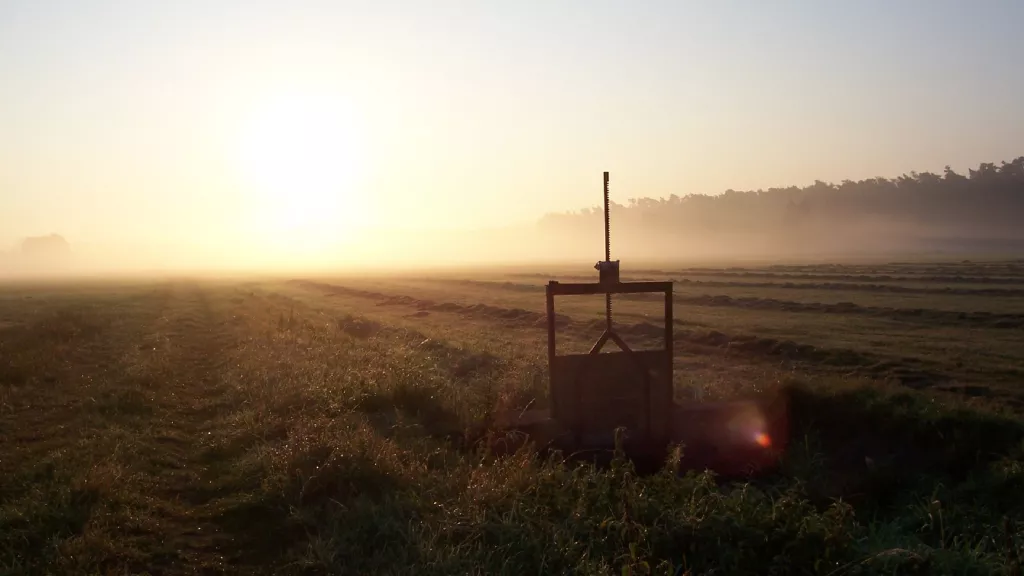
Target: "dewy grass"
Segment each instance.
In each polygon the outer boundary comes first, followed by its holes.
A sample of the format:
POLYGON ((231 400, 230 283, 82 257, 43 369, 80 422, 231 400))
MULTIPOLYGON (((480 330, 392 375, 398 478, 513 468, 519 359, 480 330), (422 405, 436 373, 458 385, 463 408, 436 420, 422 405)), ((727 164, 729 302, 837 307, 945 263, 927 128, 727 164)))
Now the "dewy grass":
POLYGON ((608 467, 567 463, 554 454, 542 459, 527 447, 500 458, 467 441, 467 429, 486 421, 493 409, 543 404, 542 366, 494 354, 489 333, 456 346, 434 336, 365 321, 356 307, 340 313, 255 289, 185 283, 135 288, 154 297, 113 317, 101 307, 58 317, 61 329, 25 318, 20 339, 3 339, 2 386, 13 402, 0 423, 7 437, 0 448, 0 574, 180 573, 351 574, 734 574, 1017 573, 1024 534, 1024 436, 1020 419, 969 410, 922 393, 793 377, 787 386, 793 435, 788 452, 774 475, 727 484, 710 473, 674 473, 686 459, 686 446, 678 447, 659 473, 640 475, 620 453, 608 467), (54 338, 63 348, 49 354, 54 338))

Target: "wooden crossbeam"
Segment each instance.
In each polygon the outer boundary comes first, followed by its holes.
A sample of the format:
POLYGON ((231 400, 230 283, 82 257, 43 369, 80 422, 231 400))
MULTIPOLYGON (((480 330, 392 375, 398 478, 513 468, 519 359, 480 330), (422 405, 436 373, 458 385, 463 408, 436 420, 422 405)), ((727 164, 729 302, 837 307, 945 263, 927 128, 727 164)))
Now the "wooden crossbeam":
POLYGON ((657 282, 653 281, 641 282, 595 283, 563 283, 552 281, 547 284, 547 290, 552 296, 575 295, 610 294, 626 294, 656 292, 672 292, 672 282, 657 282))

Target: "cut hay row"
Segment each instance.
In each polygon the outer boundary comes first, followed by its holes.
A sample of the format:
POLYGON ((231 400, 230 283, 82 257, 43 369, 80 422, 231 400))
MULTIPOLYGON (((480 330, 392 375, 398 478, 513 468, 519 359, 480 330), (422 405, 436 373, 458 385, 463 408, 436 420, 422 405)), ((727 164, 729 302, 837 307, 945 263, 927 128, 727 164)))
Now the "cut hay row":
MULTIPOLYGON (((722 307, 804 313, 850 314, 940 326, 959 326, 976 328, 1013 329, 1024 328, 1024 314, 1012 313, 996 313, 984 311, 961 311, 926 308, 910 308, 875 306, 865 306, 850 302, 829 303, 801 302, 761 297, 736 297, 708 294, 694 295, 676 294, 673 299, 677 303, 691 306, 722 307)), ((496 291, 543 293, 544 285, 469 279, 439 279, 431 281, 440 284, 458 284, 496 291)), ((617 297, 625 300, 648 301, 659 300, 660 296, 637 294, 617 297)))
MULTIPOLYGON (((963 384, 960 380, 964 373, 956 368, 934 361, 917 358, 903 354, 888 356, 847 349, 828 348, 784 339, 778 339, 745 334, 728 334, 715 330, 698 330, 683 328, 673 331, 676 347, 697 346, 714 348, 744 356, 779 360, 820 370, 867 378, 892 381, 914 389, 931 389, 996 399, 1010 406, 1024 408, 1024 401, 1019 395, 984 386, 963 384)), ((546 327, 546 316, 538 312, 480 304, 462 304, 420 299, 406 295, 398 295, 319 282, 295 280, 294 284, 330 295, 340 295, 368 300, 375 306, 408 308, 419 313, 436 313, 457 315, 462 318, 494 322, 506 327, 515 326, 535 328, 539 331, 546 327)), ((557 327, 567 333, 575 333, 596 339, 605 327, 604 320, 578 320, 560 313, 557 317, 557 327)), ((647 322, 618 324, 616 330, 625 337, 660 340, 664 334, 663 327, 647 322)), ((1010 378, 1024 378, 1024 371, 1016 370, 1002 376, 1010 378)), ((678 325, 685 326, 684 321, 677 321, 678 325)))
POLYGON ((741 271, 706 269, 681 269, 676 271, 656 270, 635 270, 636 274, 664 276, 742 278, 764 278, 789 281, 799 280, 855 282, 868 282, 892 284, 914 283, 967 284, 1010 284, 1024 284, 1024 275, 1006 276, 975 276, 958 274, 952 275, 932 275, 926 274, 914 275, 866 274, 840 274, 824 272, 816 273, 793 273, 758 271, 741 271))

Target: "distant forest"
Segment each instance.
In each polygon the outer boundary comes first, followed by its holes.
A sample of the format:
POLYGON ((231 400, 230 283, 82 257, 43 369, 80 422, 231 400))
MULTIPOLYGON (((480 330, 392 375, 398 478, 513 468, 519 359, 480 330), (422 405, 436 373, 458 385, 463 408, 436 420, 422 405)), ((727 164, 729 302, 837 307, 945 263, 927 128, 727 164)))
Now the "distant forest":
MULTIPOLYGON (((837 184, 818 181, 809 186, 739 192, 730 189, 719 195, 693 194, 656 199, 643 197, 632 199, 625 205, 612 203, 613 241, 628 254, 647 256, 683 256, 693 253, 726 253, 831 252, 923 250, 1016 252, 1024 247, 1024 155, 1010 162, 983 163, 964 176, 947 167, 942 174, 912 172, 896 178, 874 178, 837 184)), ((541 230, 573 244, 585 237, 589 243, 603 235, 601 206, 579 211, 546 215, 538 224, 541 230)))

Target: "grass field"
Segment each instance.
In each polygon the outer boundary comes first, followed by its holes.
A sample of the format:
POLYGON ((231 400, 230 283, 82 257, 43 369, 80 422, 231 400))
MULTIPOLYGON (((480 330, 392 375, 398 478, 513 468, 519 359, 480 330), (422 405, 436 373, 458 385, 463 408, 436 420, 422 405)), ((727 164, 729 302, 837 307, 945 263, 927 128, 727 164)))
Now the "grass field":
MULTIPOLYGON (((675 279, 675 393, 679 402, 729 397, 785 387, 792 391, 793 442, 776 473, 744 482, 722 482, 708 472, 636 474, 624 460, 601 469, 536 458, 527 450, 497 458, 468 441, 470 433, 503 412, 546 406, 544 284, 552 275, 527 270, 361 277, 10 284, 0 288, 0 574, 246 573, 419 574, 1019 574, 1024 532, 1024 261, 624 270, 625 279, 675 279)), ((585 350, 600 332, 604 297, 559 300, 560 352, 585 350)), ((622 297, 615 301, 616 321, 631 345, 657 345, 662 307, 659 301, 622 297)), ((595 280, 593 273, 567 270, 553 278, 595 280)))

